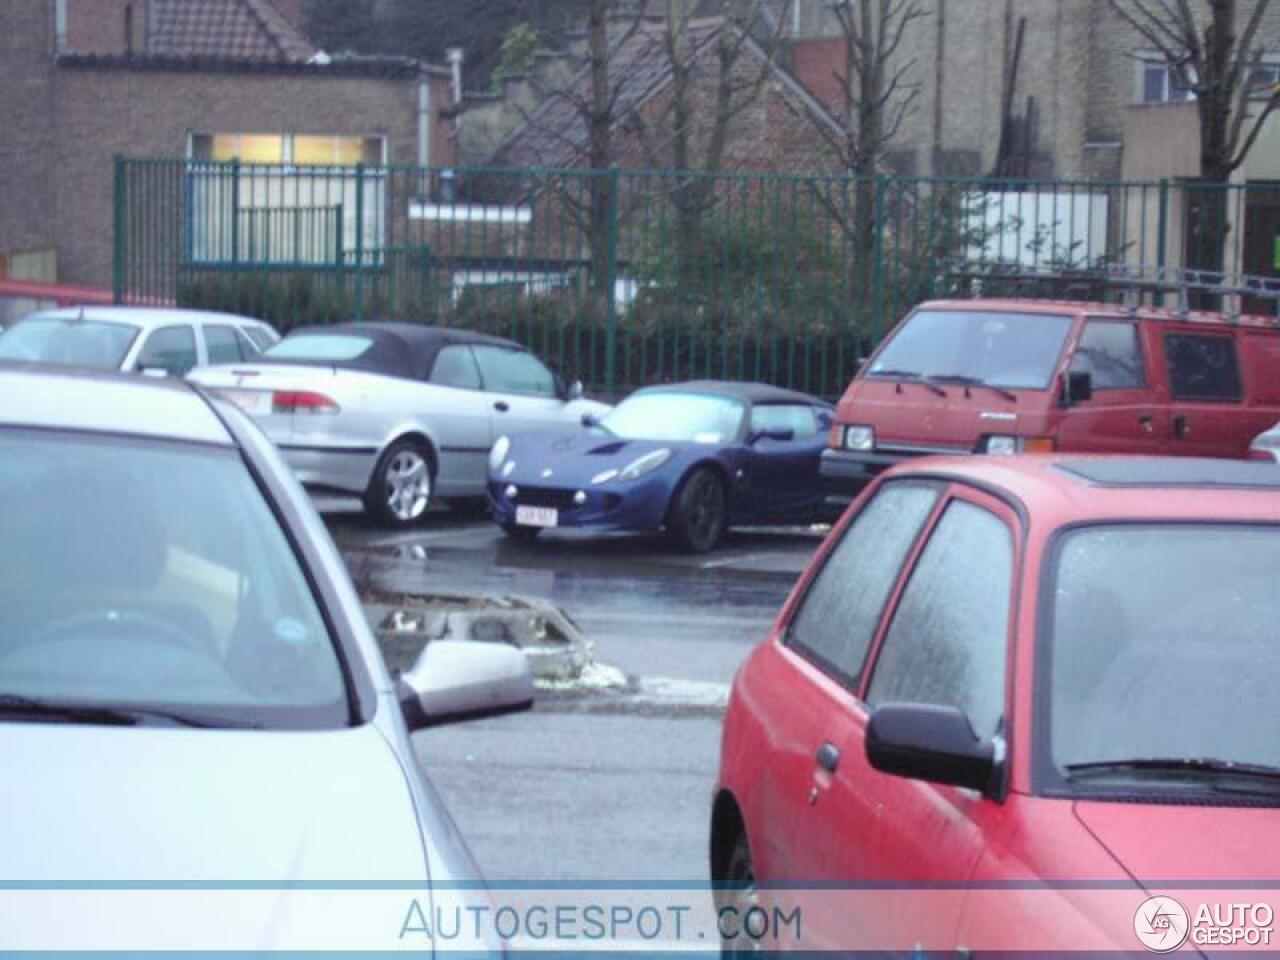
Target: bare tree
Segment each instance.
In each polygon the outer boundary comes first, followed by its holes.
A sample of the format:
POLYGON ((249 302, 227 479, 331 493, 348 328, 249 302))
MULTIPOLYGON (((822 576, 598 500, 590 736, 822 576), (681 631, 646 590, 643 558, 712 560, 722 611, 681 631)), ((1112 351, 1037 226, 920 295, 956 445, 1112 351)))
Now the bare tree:
POLYGON ((1193 249, 1190 266, 1217 271, 1223 269, 1228 228, 1226 183, 1247 157, 1271 112, 1280 104, 1280 86, 1265 92, 1259 85, 1264 52, 1258 35, 1271 0, 1255 0, 1241 30, 1237 27, 1244 5, 1234 0, 1107 0, 1113 12, 1140 36, 1144 44, 1158 53, 1177 82, 1195 95, 1200 125, 1200 178, 1204 185, 1198 192, 1200 240, 1193 249))
POLYGON ((873 252, 878 242, 874 176, 884 170, 885 155, 918 104, 921 86, 913 77, 918 62, 905 54, 904 45, 912 25, 928 15, 920 0, 836 0, 832 3, 843 44, 843 68, 834 72, 842 93, 835 127, 819 126, 842 171, 853 176, 852 197, 844 190, 839 196, 820 192, 820 198, 853 246, 853 292, 861 291, 869 284, 873 252))
POLYGON ((756 102, 771 73, 791 4, 800 0, 784 0, 780 16, 777 3, 766 0, 718 0, 713 4, 691 0, 665 0, 665 14, 652 39, 661 45, 662 59, 670 75, 668 93, 649 109, 634 109, 625 120, 628 130, 636 135, 649 165, 675 170, 668 193, 675 217, 677 262, 686 270, 696 266, 703 218, 715 201, 715 174, 722 170, 735 119, 756 102), (710 111, 701 111, 703 90, 710 90, 710 111))
POLYGON ((549 83, 535 77, 532 82, 539 106, 530 111, 520 111, 525 122, 556 145, 577 152, 581 147, 572 134, 575 124, 564 124, 562 114, 544 109, 545 103, 566 106, 587 131, 586 163, 591 172, 561 179, 555 184, 562 211, 587 235, 593 292, 598 298, 611 297, 609 259, 610 255, 609 216, 611 206, 615 201, 607 172, 615 163, 614 134, 622 91, 627 79, 612 68, 615 52, 630 41, 643 22, 643 0, 586 0, 587 60, 584 70, 568 72, 549 83))

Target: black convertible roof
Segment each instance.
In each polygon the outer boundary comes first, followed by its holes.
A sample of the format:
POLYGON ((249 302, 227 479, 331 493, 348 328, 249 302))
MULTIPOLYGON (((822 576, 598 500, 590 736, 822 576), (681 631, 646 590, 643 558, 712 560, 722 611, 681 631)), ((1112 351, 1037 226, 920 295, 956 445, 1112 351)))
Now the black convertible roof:
POLYGON ((696 380, 677 383, 658 385, 643 388, 640 392, 674 391, 712 394, 737 398, 753 405, 806 404, 827 407, 831 405, 814 396, 759 382, 739 381, 696 380))
POLYGON ((291 330, 283 342, 310 335, 349 335, 362 337, 371 341, 370 347, 354 359, 338 360, 316 358, 272 357, 269 351, 254 362, 259 362, 352 369, 411 379, 421 379, 429 374, 441 347, 452 344, 483 344, 523 350, 522 346, 510 340, 463 329, 411 323, 381 322, 363 322, 301 327, 291 330))

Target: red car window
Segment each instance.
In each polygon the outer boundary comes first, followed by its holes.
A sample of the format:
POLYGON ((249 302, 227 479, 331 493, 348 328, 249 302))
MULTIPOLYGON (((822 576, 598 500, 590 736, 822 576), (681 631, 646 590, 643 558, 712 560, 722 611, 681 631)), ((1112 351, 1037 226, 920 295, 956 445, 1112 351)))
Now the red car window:
POLYGON ((999 517, 967 501, 955 500, 947 506, 924 547, 904 589, 878 655, 866 697, 870 706, 893 702, 952 706, 966 712, 978 736, 995 734, 1004 713, 1009 613, 1014 550, 1012 532, 999 517))
POLYGON ((818 571, 791 622, 787 637, 789 644, 852 687, 860 675, 867 652, 881 620, 883 610, 910 551, 940 495, 939 486, 911 480, 886 483, 862 509, 818 571))

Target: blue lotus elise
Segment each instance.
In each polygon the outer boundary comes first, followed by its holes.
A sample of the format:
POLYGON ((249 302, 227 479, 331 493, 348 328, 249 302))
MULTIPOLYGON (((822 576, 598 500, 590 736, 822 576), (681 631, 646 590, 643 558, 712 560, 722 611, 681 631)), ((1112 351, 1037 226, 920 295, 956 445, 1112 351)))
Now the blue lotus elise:
POLYGON ((569 435, 532 434, 498 438, 490 452, 488 492, 490 511, 497 523, 512 537, 533 538, 546 528, 572 527, 603 531, 644 531, 664 529, 675 543, 695 553, 711 550, 732 525, 805 523, 833 517, 820 486, 819 459, 832 418, 831 406, 811 396, 758 383, 696 381, 645 388, 632 394, 588 430, 569 435))

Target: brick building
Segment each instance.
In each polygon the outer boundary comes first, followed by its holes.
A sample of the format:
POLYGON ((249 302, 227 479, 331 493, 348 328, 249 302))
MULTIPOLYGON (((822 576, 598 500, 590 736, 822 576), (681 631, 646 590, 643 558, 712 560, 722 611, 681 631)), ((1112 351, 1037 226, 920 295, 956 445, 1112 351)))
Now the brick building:
MULTIPOLYGON (((752 87, 762 70, 766 75, 757 95, 736 104, 719 170, 738 172, 804 172, 829 167, 830 159, 820 127, 833 128, 834 121, 825 105, 750 38, 746 38, 730 84, 736 91, 752 87)), ((670 102, 675 93, 673 68, 665 48, 665 27, 658 21, 629 32, 610 54, 610 72, 616 88, 613 139, 616 164, 633 167, 671 167, 670 134, 663 124, 669 124, 670 102)), ((549 97, 524 114, 524 121, 499 143, 488 159, 500 166, 584 166, 589 134, 583 112, 574 104, 587 101, 590 85, 589 68, 583 67, 568 80, 569 97, 549 97)), ((707 139, 719 82, 717 49, 721 31, 735 29, 718 17, 690 21, 686 41, 691 52, 690 100, 695 118, 695 143, 707 139)), ((700 162, 706 151, 695 146, 694 155, 700 162)))
MULTIPOLYGON (((911 65, 908 79, 919 87, 918 101, 891 150, 890 165, 895 171, 928 175, 983 176, 995 169, 1002 130, 1007 76, 1014 60, 1020 21, 1025 24, 1013 95, 1012 147, 1018 152, 1014 166, 1023 176, 1066 179, 1113 179, 1144 168, 1140 157, 1157 144, 1144 139, 1131 143, 1125 133, 1134 114, 1151 113, 1180 124, 1190 112, 1176 108, 1187 99, 1154 51, 1145 49, 1143 39, 1117 16, 1107 0, 920 0, 927 15, 908 26, 896 63, 911 65)), ((834 76, 843 73, 844 48, 829 0, 799 0, 792 24, 791 69, 834 109, 839 109, 839 85, 834 76)), ((1280 74, 1280 6, 1271 5, 1259 36, 1268 53, 1265 61, 1280 74)), ((1253 8, 1250 0, 1242 0, 1241 19, 1253 8)), ((1180 176, 1195 175, 1195 168, 1179 171, 1180 176)))
MULTIPOLYGON (((6 186, 0 193, 0 276, 106 286, 112 279, 113 158, 120 155, 257 163, 264 204, 280 201, 266 165, 305 171, 310 181, 345 183, 342 171, 357 164, 450 165, 456 152, 449 113, 454 98, 448 69, 399 58, 331 57, 315 48, 300 30, 300 0, 10 0, 0 5, 0 164, 6 186)), ((362 229, 347 212, 346 233, 362 229)), ((294 212, 307 201, 294 197, 288 201, 294 212)))

